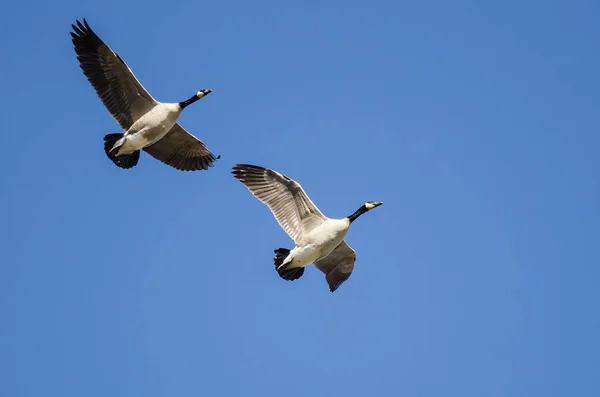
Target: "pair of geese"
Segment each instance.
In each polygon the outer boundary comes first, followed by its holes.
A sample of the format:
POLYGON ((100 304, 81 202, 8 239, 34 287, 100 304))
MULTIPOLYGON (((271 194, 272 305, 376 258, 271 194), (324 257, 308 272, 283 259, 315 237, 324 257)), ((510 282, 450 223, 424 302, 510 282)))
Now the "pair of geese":
MULTIPOLYGON (((96 35, 84 18, 83 23, 77 20, 71 33, 75 51, 81 68, 105 106, 125 132, 107 134, 104 138, 104 151, 114 164, 126 170, 137 165, 141 149, 161 162, 182 171, 207 170, 221 156, 216 156, 197 138, 176 123, 184 108, 212 93, 211 89, 202 89, 189 99, 176 103, 157 102, 140 83, 120 56, 114 52, 96 35)), ((303 275, 305 266, 312 264, 324 274, 331 293, 351 276, 356 258, 355 252, 344 240, 352 222, 365 213, 379 206, 383 202, 368 201, 352 214, 342 219, 334 219, 324 216, 306 194, 299 183, 271 169, 249 164, 238 164, 233 167, 232 174, 247 187, 249 191, 269 208, 280 225, 296 245, 292 250, 281 248, 275 250, 274 262, 276 271, 284 280, 295 280, 303 275)))

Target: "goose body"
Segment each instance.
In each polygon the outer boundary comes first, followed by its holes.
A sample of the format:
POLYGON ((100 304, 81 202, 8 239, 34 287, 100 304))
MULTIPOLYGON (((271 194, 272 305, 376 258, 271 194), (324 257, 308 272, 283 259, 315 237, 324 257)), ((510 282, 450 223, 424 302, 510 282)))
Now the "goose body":
POLYGON ((368 201, 352 214, 342 219, 327 218, 308 197, 299 183, 271 169, 249 164, 237 164, 232 171, 234 177, 244 184, 254 196, 267 205, 284 231, 294 240, 295 246, 292 250, 281 248, 275 250, 274 265, 280 277, 287 280, 295 280, 303 275, 305 267, 311 264, 324 273, 331 293, 335 291, 344 282, 349 278, 353 270, 356 257, 355 252, 344 240, 353 221, 363 214, 379 206, 382 202, 368 201))
POLYGON ((153 144, 164 137, 177 122, 183 110, 177 103, 159 103, 138 119, 131 126, 125 133, 122 139, 112 146, 116 148, 115 155, 117 156, 130 154, 153 144))
POLYGON ((104 149, 107 156, 119 167, 127 169, 137 165, 141 149, 161 162, 183 171, 206 170, 221 156, 215 157, 201 141, 178 124, 178 120, 183 110, 189 105, 211 93, 211 89, 202 89, 185 101, 170 103, 160 102, 154 99, 141 84, 121 57, 103 42, 84 19, 83 23, 77 20, 71 33, 73 45, 81 68, 103 103, 107 109, 120 125, 124 132, 104 135, 104 149))
POLYGON ((311 264, 317 260, 330 254, 344 239, 350 227, 350 222, 345 219, 328 219, 312 230, 304 237, 303 237, 290 253, 281 265, 287 265, 287 269, 300 268, 311 264))

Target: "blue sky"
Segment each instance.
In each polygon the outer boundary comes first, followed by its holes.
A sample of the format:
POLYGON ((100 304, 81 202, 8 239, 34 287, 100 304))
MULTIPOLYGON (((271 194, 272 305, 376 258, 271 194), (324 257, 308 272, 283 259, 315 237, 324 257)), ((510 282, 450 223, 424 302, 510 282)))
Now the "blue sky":
POLYGON ((593 1, 315 2, 237 1, 169 3, 124 1, 46 3, 38 0, 8 3, 0 19, 2 113, 0 200, 2 208, 0 287, 0 395, 9 397, 202 396, 595 396, 600 395, 599 243, 599 207, 600 5, 593 1), (143 154, 137 167, 128 171, 115 167, 103 153, 102 136, 120 130, 79 69, 69 36, 70 24, 82 17, 124 59, 157 100, 182 101, 201 88, 213 88, 213 94, 185 111, 179 122, 223 158, 207 172, 181 173, 143 154), (356 221, 346 240, 358 252, 355 273, 332 295, 319 271, 310 267, 299 281, 284 282, 272 268, 273 249, 292 245, 269 211, 229 174, 235 163, 252 163, 276 169, 298 181, 327 216, 346 217, 367 200, 381 200, 386 204, 356 221))

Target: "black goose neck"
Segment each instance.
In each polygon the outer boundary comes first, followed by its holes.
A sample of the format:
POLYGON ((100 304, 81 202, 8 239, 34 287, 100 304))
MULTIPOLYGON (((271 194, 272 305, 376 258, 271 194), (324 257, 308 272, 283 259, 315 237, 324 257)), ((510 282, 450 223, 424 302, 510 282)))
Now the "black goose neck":
POLYGON ((188 99, 182 102, 179 102, 180 107, 183 109, 189 105, 195 102, 200 99, 196 94, 188 99))
POLYGON ((362 205, 361 207, 348 217, 348 218, 350 222, 351 223, 364 213, 368 211, 368 210, 365 205, 362 205))

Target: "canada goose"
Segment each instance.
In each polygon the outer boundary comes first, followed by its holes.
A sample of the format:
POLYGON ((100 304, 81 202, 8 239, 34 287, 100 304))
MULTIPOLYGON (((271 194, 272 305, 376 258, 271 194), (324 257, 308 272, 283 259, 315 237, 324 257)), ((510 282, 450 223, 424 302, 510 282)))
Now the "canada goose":
POLYGON ((141 84, 121 57, 110 49, 92 30, 84 18, 82 23, 77 19, 77 26, 71 25, 74 31, 70 33, 81 69, 106 107, 126 133, 107 134, 104 138, 104 147, 106 155, 118 166, 127 170, 138 163, 141 148, 159 161, 183 171, 207 170, 217 158, 206 147, 204 143, 188 132, 177 123, 183 109, 212 92, 210 89, 202 89, 189 99, 176 103, 164 103, 156 101, 141 84))
POLYGON ((355 251, 343 240, 351 224, 361 215, 383 204, 382 202, 368 201, 352 214, 342 219, 333 219, 325 217, 306 194, 299 183, 273 170, 258 166, 245 164, 237 164, 233 168, 232 174, 248 188, 250 192, 262 202, 267 205, 284 231, 294 240, 295 246, 292 250, 281 248, 274 250, 275 254, 274 261, 277 272, 284 280, 296 280, 304 274, 304 267, 311 264, 324 273, 331 292, 335 291, 341 284, 349 278, 353 270, 356 258, 355 251))

